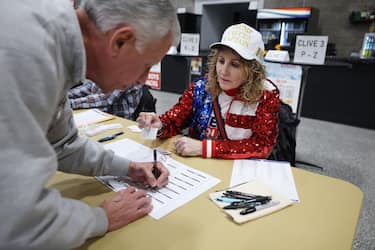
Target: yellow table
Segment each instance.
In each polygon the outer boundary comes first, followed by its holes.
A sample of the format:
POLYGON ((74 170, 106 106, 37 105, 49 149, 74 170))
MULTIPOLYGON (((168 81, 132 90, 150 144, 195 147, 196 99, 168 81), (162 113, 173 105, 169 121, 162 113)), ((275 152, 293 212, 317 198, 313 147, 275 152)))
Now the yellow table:
MULTIPOLYGON (((359 188, 347 182, 294 168, 292 169, 301 202, 275 213, 241 225, 234 224, 215 204, 209 200, 208 195, 212 191, 228 187, 232 170, 233 160, 226 160, 204 159, 192 157, 185 158, 173 155, 174 159, 205 172, 222 180, 217 186, 159 220, 155 220, 148 216, 138 220, 127 226, 114 232, 109 233, 102 237, 89 240, 81 249, 108 249, 147 250, 151 249, 170 250, 174 249, 183 250, 210 250, 271 249, 338 250, 351 249, 362 204, 363 194, 359 188)), ((110 196, 113 192, 92 178, 65 174, 58 172, 48 186, 59 190, 63 196, 81 200, 93 206, 97 206, 105 198, 110 196)), ((118 139, 129 138, 151 147, 160 145, 167 149, 171 149, 171 140, 167 140, 154 142, 142 140, 139 134, 134 133, 125 127, 135 123, 117 117, 115 122, 121 122, 124 126, 125 134, 118 139)), ((112 131, 96 137, 97 138, 114 132, 112 131)))

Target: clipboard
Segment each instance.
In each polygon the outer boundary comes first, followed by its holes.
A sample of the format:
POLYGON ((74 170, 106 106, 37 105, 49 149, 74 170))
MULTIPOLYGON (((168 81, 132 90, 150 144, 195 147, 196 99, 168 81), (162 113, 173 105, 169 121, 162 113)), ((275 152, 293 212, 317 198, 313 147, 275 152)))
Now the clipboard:
POLYGON ((247 182, 228 189, 219 191, 209 194, 210 200, 214 202, 223 212, 233 219, 233 221, 239 224, 262 217, 280 210, 284 208, 293 204, 293 202, 281 194, 275 192, 270 188, 264 184, 258 181, 254 180, 254 181, 247 182), (243 209, 223 209, 224 205, 225 206, 229 204, 225 202, 218 201, 217 198, 221 197, 226 190, 238 191, 244 193, 248 193, 265 196, 272 196, 271 206, 267 207, 245 215, 241 215, 240 212, 243 209))

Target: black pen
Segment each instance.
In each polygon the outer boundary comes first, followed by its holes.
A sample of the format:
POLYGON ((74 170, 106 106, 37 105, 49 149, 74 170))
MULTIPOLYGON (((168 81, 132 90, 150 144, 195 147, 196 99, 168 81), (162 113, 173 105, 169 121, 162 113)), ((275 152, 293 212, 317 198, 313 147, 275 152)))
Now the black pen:
POLYGON ((98 140, 98 142, 103 142, 111 140, 116 138, 116 137, 121 135, 125 133, 123 132, 119 132, 117 133, 116 133, 112 135, 103 137, 98 140))
POLYGON ((223 209, 231 209, 246 208, 262 205, 265 203, 259 202, 232 202, 232 203, 223 207, 223 209))
POLYGON ((160 172, 158 168, 157 167, 157 150, 155 149, 153 149, 153 165, 152 172, 155 178, 158 179, 161 173, 160 172))
POLYGON ((273 201, 268 203, 267 204, 255 206, 250 206, 241 211, 240 210, 240 215, 244 215, 252 213, 256 211, 257 211, 272 207, 273 206, 275 206, 281 203, 278 201, 273 201))
POLYGON ((245 196, 253 197, 256 196, 256 195, 248 193, 245 193, 237 191, 231 190, 227 190, 226 193, 231 194, 245 196))

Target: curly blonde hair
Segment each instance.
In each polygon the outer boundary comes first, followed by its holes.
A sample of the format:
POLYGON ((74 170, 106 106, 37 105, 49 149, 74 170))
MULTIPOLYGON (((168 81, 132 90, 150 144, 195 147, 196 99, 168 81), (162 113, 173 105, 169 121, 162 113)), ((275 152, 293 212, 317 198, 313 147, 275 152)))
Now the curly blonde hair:
MULTIPOLYGON (((241 57, 238 53, 233 50, 232 49, 232 53, 239 57, 241 63, 241 67, 245 75, 247 80, 240 86, 240 95, 244 102, 248 104, 253 104, 259 101, 263 91, 263 81, 266 79, 264 66, 256 60, 246 60, 241 57)), ((222 91, 217 81, 216 62, 217 64, 218 56, 221 47, 217 47, 212 49, 208 57, 208 83, 206 88, 212 95, 215 99, 222 91)))

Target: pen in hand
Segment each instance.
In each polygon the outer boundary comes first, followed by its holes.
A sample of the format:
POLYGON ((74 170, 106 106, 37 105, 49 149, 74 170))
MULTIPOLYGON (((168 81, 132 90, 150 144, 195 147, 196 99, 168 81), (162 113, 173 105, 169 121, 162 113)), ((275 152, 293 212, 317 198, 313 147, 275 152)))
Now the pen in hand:
POLYGON ((152 172, 155 178, 158 179, 161 173, 160 172, 158 168, 157 167, 157 150, 155 149, 153 149, 153 165, 152 172))
POLYGON ((119 132, 117 133, 116 133, 112 135, 103 137, 98 140, 98 142, 103 142, 111 140, 116 138, 116 137, 121 135, 125 133, 123 132, 119 132))

